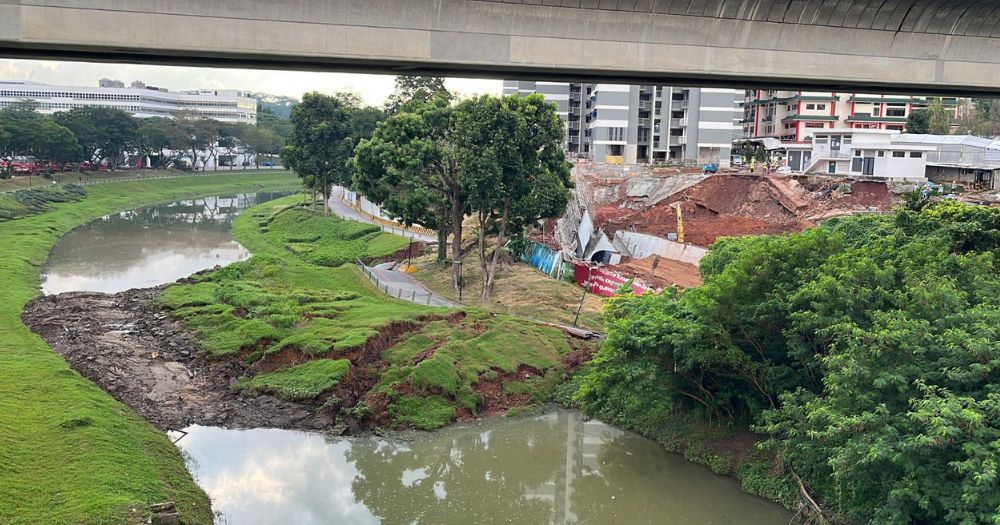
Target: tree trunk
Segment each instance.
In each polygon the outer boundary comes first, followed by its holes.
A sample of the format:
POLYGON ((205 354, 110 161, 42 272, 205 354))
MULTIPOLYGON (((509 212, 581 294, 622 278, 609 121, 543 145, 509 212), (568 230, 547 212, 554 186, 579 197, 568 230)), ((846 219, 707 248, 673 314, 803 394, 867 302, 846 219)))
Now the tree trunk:
POLYGON ((317 200, 317 193, 315 188, 311 188, 311 195, 312 199, 311 206, 312 211, 316 212, 315 211, 317 200))
POLYGON ((486 301, 490 300, 496 271, 505 240, 506 224, 508 218, 510 203, 509 197, 504 202, 504 207, 498 232, 497 239, 497 244, 494 251, 493 256, 488 268, 484 273, 484 284, 481 296, 482 300, 486 301))
POLYGON ((447 243, 448 233, 447 228, 443 227, 438 230, 438 241, 437 260, 440 264, 447 260, 447 243))
POLYGON ((483 301, 488 301, 490 295, 487 291, 488 271, 488 261, 486 251, 486 244, 488 216, 485 212, 481 211, 478 214, 479 229, 478 234, 478 247, 479 251, 478 258, 480 267, 480 271, 483 279, 483 287, 480 299, 483 301))
POLYGON ((452 219, 452 286, 454 290, 458 291, 460 286, 460 282, 462 255, 462 250, 461 246, 462 238, 462 222, 464 217, 462 204, 458 198, 452 197, 452 219))
POLYGON ((323 202, 324 216, 328 216, 330 211, 329 204, 330 187, 328 183, 328 179, 327 176, 324 176, 323 183, 323 202))

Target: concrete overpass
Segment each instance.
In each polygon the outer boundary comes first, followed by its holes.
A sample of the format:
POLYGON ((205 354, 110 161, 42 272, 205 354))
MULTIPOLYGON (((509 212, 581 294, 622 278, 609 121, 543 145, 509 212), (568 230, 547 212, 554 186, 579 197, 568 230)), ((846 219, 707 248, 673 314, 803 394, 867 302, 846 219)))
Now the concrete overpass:
POLYGON ((909 91, 948 94, 1000 94, 1000 2, 991 0, 218 0, 0 0, 0 56, 150 63, 379 72, 413 72, 468 76, 595 80, 692 85, 819 87, 834 89, 909 91))

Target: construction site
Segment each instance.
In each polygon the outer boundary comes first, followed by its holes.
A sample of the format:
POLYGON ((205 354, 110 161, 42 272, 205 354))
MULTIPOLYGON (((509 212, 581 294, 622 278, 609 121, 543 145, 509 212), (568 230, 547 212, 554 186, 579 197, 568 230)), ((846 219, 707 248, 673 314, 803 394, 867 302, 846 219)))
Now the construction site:
POLYGON ((577 282, 602 295, 611 295, 593 283, 596 274, 615 283, 631 282, 638 293, 671 285, 683 288, 696 286, 702 282, 697 266, 710 245, 721 237, 798 232, 817 225, 823 220, 847 214, 888 212, 901 200, 900 194, 913 189, 915 185, 895 184, 879 180, 863 180, 813 175, 750 174, 748 169, 730 169, 709 175, 694 167, 611 166, 580 162, 574 166, 574 195, 565 215, 533 238, 574 267, 577 282))

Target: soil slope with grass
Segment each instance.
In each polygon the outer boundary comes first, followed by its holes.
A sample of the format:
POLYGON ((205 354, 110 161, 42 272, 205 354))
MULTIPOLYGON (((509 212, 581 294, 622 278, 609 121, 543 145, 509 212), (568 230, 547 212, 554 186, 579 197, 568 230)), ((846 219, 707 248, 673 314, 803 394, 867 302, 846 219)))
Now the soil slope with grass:
POLYGON ((157 302, 199 337, 204 360, 232 364, 234 387, 247 396, 265 395, 300 403, 322 419, 336 421, 335 427, 342 432, 388 428, 436 429, 456 420, 470 419, 548 401, 566 373, 564 361, 587 345, 567 338, 561 331, 482 310, 434 308, 389 298, 377 291, 358 270, 355 261, 383 258, 406 247, 406 239, 381 232, 378 227, 322 215, 307 208, 304 196, 296 195, 259 205, 236 220, 233 236, 255 254, 252 259, 195 276, 164 291, 157 302))
POLYGON ((273 191, 295 187, 297 179, 286 173, 222 175, 110 184, 88 187, 86 196, 77 202, 46 203, 47 212, 0 223, 0 350, 0 522, 14 524, 81 523, 143 523, 148 516, 150 503, 175 501, 185 523, 212 523, 208 499, 187 472, 180 454, 165 435, 75 371, 40 338, 22 324, 20 317, 24 305, 39 294, 39 270, 55 242, 71 229, 109 213, 151 204, 201 196, 250 191, 273 191))

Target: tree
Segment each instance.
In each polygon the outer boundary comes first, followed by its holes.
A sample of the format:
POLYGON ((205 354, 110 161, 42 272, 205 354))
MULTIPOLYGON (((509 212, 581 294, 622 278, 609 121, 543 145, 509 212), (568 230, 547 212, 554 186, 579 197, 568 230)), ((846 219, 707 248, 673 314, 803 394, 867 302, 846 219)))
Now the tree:
POLYGON ((0 111, 0 125, 6 133, 6 138, 0 145, 3 145, 2 157, 5 162, 4 173, 4 178, 10 178, 12 174, 12 164, 15 157, 29 154, 31 143, 31 136, 33 128, 37 127, 42 117, 37 111, 37 102, 25 100, 16 102, 0 111))
POLYGON ((30 129, 27 139, 30 145, 29 152, 39 160, 43 166, 52 161, 61 163, 80 160, 83 154, 82 149, 73 133, 67 128, 47 117, 43 117, 37 120, 37 125, 30 129))
POLYGON ((484 279, 481 300, 490 300, 500 255, 509 236, 521 234, 525 228, 539 220, 560 217, 569 201, 570 171, 562 146, 564 127, 553 104, 548 104, 541 95, 535 94, 527 97, 507 97, 483 96, 461 102, 456 109, 457 118, 455 136, 459 160, 461 183, 465 186, 471 208, 478 221, 479 259, 484 279), (487 253, 487 235, 496 235, 496 247, 490 258, 487 253))
POLYGON ((942 135, 950 133, 953 117, 953 113, 944 106, 939 99, 934 99, 927 108, 927 122, 929 133, 933 134, 942 135))
POLYGON ((361 141, 356 148, 352 162, 354 187, 365 196, 408 224, 419 223, 438 230, 440 246, 445 245, 448 227, 451 233, 452 273, 452 286, 457 290, 460 284, 461 263, 467 252, 462 249, 463 221, 468 209, 467 194, 461 182, 459 154, 455 142, 456 110, 445 97, 438 97, 429 101, 409 106, 409 110, 394 115, 379 123, 372 137, 361 141))
POLYGON ((910 133, 919 134, 925 134, 930 133, 929 117, 929 113, 927 109, 913 109, 907 118, 906 130, 910 133))
POLYGON ((285 165, 293 169, 303 180, 303 184, 313 192, 315 203, 315 192, 319 191, 323 198, 324 213, 328 213, 329 190, 332 184, 350 185, 351 173, 348 162, 352 156, 356 139, 356 127, 351 118, 352 107, 346 105, 343 97, 325 95, 312 91, 304 96, 302 102, 293 108, 291 116, 292 132, 282 154, 285 165))
POLYGON ((98 107, 88 107, 86 108, 76 108, 69 111, 58 113, 53 117, 57 122, 70 130, 92 163, 97 164, 103 159, 107 159, 110 169, 114 170, 125 161, 127 151, 134 148, 138 125, 135 118, 128 113, 118 109, 98 107))
POLYGON ((177 123, 177 137, 178 142, 173 149, 186 150, 190 153, 192 170, 197 170, 199 158, 198 153, 202 151, 208 151, 208 156, 202 160, 203 167, 213 155, 213 147, 218 139, 217 121, 201 118, 194 114, 187 114, 178 116, 177 123))
POLYGON ((445 86, 443 78, 426 76, 402 75, 395 78, 395 90, 386 101, 386 114, 393 115, 405 111, 410 111, 422 104, 438 98, 450 103, 453 97, 445 86))
POLYGON ((820 503, 846 522, 885 524, 922 523, 959 524, 996 522, 1000 505, 1000 480, 997 476, 996 447, 1000 440, 1000 241, 1000 210, 943 200, 915 210, 899 208, 894 216, 857 216, 840 218, 795 235, 731 238, 718 241, 699 265, 705 284, 682 293, 611 298, 604 315, 607 340, 581 377, 576 398, 589 412, 639 426, 654 427, 683 409, 730 423, 752 420, 756 430, 771 435, 767 444, 784 470, 798 476, 820 503))
MULTIPOLYGON (((135 146, 137 152, 144 157, 150 157, 150 165, 154 156, 162 156, 164 150, 169 150, 184 142, 184 138, 174 119, 163 117, 150 117, 139 120, 139 127, 136 131, 135 146)), ((166 167, 166 163, 161 160, 160 167, 166 167)))
POLYGON ((973 100, 971 104, 964 104, 959 123, 960 132, 991 138, 1000 136, 1000 99, 979 98, 973 100))

